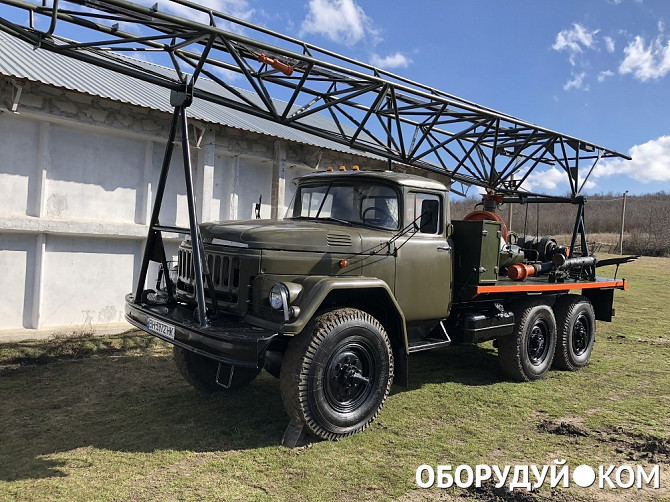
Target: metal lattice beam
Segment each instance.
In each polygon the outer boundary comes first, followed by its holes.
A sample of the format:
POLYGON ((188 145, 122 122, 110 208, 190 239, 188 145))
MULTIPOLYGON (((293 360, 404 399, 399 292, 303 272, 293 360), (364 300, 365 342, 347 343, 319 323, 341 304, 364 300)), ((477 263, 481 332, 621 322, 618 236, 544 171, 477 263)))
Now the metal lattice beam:
POLYGON ((182 0, 175 0, 195 21, 123 0, 53 0, 53 6, 24 0, 0 0, 0 2, 29 12, 29 21, 24 25, 0 17, 1 29, 38 47, 81 60, 132 77, 300 130, 399 163, 444 174, 461 183, 480 185, 491 192, 516 193, 519 187, 538 166, 552 165, 565 172, 574 196, 578 195, 595 166, 601 159, 627 156, 613 150, 538 126, 303 42, 182 0), (146 51, 166 53, 175 72, 162 72, 141 64, 132 64, 115 53, 146 51), (88 33, 90 40, 75 43, 58 35, 63 25, 75 25, 88 33), (249 97, 228 83, 223 75, 226 71, 241 75, 255 94, 249 97), (37 30, 34 23, 35 14, 48 17, 48 30, 37 30), (210 79, 207 86, 199 85, 200 74, 210 79), (325 115, 331 121, 315 120, 317 114, 325 115), (133 25, 129 32, 119 28, 133 25), (579 186, 580 172, 584 180, 579 186))

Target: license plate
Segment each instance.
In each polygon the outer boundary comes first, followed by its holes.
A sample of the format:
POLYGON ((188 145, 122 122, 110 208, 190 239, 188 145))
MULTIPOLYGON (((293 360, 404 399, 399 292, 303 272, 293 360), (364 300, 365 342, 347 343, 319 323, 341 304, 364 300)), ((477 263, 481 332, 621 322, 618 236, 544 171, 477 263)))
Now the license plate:
POLYGON ((151 332, 162 336, 171 340, 174 340, 175 336, 175 327, 169 324, 163 322, 159 320, 148 316, 146 320, 146 325, 147 329, 151 332))

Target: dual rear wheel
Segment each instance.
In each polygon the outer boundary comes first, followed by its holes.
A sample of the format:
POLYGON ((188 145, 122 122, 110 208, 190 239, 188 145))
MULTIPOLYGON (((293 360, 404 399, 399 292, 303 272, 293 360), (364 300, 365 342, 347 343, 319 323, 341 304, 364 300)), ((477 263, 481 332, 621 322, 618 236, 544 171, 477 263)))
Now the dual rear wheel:
POLYGON ((501 368, 509 377, 521 381, 530 381, 542 378, 552 365, 561 369, 575 371, 588 364, 595 339, 595 317, 593 307, 586 297, 574 295, 564 295, 558 299, 552 308, 540 301, 532 301, 520 304, 514 311, 515 317, 515 325, 513 334, 498 340, 499 359, 501 368))

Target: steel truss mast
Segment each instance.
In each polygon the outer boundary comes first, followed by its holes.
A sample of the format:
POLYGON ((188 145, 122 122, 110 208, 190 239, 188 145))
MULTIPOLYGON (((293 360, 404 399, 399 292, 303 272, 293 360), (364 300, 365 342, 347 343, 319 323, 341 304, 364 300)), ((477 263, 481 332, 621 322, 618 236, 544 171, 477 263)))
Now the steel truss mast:
POLYGON ((444 174, 458 182, 482 186, 490 192, 514 194, 535 168, 553 166, 565 172, 573 196, 579 195, 597 163, 603 158, 628 157, 613 150, 535 125, 297 40, 184 0, 175 0, 184 18, 160 11, 157 5, 148 7, 122 0, 53 0, 52 4, 19 0, 0 0, 29 14, 25 25, 0 17, 0 29, 39 47, 99 66, 194 97, 257 116, 398 163, 444 174), (117 54, 127 51, 163 52, 169 56, 175 72, 159 71, 146 64, 135 64, 117 54), (75 25, 88 41, 72 42, 59 35, 67 25, 75 25), (253 92, 243 92, 226 81, 226 72, 240 74, 253 92), (39 16, 45 29, 36 29, 35 15, 39 16), (205 87, 197 81, 202 74, 210 80, 205 87), (316 114, 324 115, 331 120, 318 120, 316 114))
MULTIPOLYGON (((564 171, 571 187, 571 201, 580 205, 572 243, 574 249, 577 232, 581 234, 584 247, 583 198, 580 193, 597 163, 604 158, 627 157, 615 151, 546 129, 319 48, 183 0, 175 0, 185 18, 122 0, 53 0, 52 6, 23 0, 0 0, 29 14, 26 25, 0 17, 0 29, 35 46, 114 71, 170 90, 170 103, 174 109, 137 286, 130 300, 136 304, 153 301, 145 287, 149 261, 159 262, 167 275, 167 263, 162 234, 166 232, 191 235, 193 259, 198 320, 202 327, 209 325, 208 313, 217 317, 217 300, 196 217, 186 111, 195 98, 222 105, 398 163, 443 174, 457 182, 482 186, 496 199, 504 194, 524 201, 529 194, 519 188, 538 166, 554 166, 564 171), (188 204, 189 228, 160 225, 159 216, 178 129, 181 130, 183 161, 188 204), (172 72, 118 55, 127 51, 149 51, 167 54, 174 68, 172 72), (242 75, 253 92, 242 91, 226 82, 227 71, 242 75), (75 26, 88 41, 74 42, 60 35, 60 29, 75 26), (38 30, 35 15, 46 16, 45 30, 38 30), (209 294, 213 311, 207 312, 205 295, 209 294), (198 78, 202 75, 208 78, 206 85, 198 78)), ((173 288, 166 276, 167 303, 174 303, 173 288)))

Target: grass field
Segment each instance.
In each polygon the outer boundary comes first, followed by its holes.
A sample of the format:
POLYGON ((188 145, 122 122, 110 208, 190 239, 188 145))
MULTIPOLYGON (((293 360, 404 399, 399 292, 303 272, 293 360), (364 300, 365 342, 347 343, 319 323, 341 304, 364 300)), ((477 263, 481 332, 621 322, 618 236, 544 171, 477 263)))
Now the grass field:
MULTIPOLYGON (((578 373, 553 371, 541 382, 509 383, 499 370, 493 345, 450 347, 411 358, 409 389, 395 388, 379 418, 363 433, 338 442, 320 442, 292 450, 278 445, 288 421, 280 399, 278 381, 265 372, 247 388, 230 395, 201 396, 182 380, 172 363, 170 347, 136 331, 107 337, 80 337, 0 345, 0 500, 425 500, 670 500, 670 258, 644 258, 623 267, 619 275, 630 280, 629 292, 616 292, 617 316, 612 324, 598 323, 598 335, 591 363, 578 373), (566 459, 569 465, 661 465, 661 489, 601 490, 574 486, 550 490, 549 484, 532 493, 495 490, 490 483, 479 489, 419 490, 415 484, 415 471, 420 464, 550 465, 554 460, 566 459)), ((613 270, 599 269, 602 275, 613 274, 613 270)))

